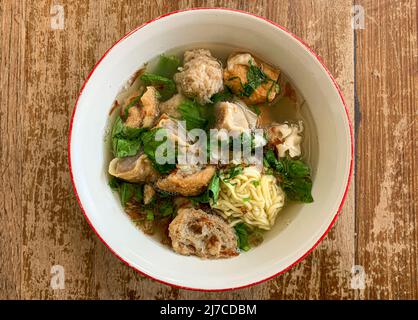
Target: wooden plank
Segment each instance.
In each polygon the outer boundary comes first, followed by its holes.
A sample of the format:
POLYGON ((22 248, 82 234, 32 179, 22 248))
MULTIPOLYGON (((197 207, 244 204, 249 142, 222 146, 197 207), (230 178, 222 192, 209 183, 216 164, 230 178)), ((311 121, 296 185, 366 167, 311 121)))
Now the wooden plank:
POLYGON ((15 147, 21 145, 21 137, 22 125, 20 116, 23 104, 22 98, 23 84, 22 77, 24 65, 24 41, 25 37, 23 25, 24 6, 20 3, 15 6, 7 2, 0 2, 0 39, 1 43, 0 58, 0 171, 0 275, 0 299, 15 299, 20 297, 21 259, 21 248, 22 234, 21 230, 22 216, 22 196, 21 191, 22 151, 15 147))
POLYGON ((357 30, 357 89, 361 114, 361 124, 358 128, 359 135, 358 146, 359 159, 357 184, 358 194, 358 264, 363 265, 367 276, 364 297, 372 299, 418 299, 418 289, 417 261, 418 237, 417 231, 418 221, 418 206, 417 193, 418 189, 417 158, 418 142, 417 100, 418 78, 417 24, 417 1, 374 1, 360 0, 355 2, 364 7, 365 17, 365 30, 357 30))
MULTIPOLYGON (((270 286, 269 293, 262 296, 264 298, 295 299, 326 299, 353 298, 355 293, 350 289, 351 270, 354 260, 354 186, 352 185, 349 191, 344 207, 336 224, 328 235, 314 251, 301 263, 291 270, 266 284, 270 286)), ((353 59, 353 31, 351 27, 351 1, 337 1, 331 7, 329 1, 290 1, 288 7, 287 15, 285 20, 270 8, 271 15, 266 16, 283 25, 300 37, 319 54, 338 82, 342 90, 352 119, 354 114, 353 93, 354 74, 353 59)))
MULTIPOLYGON (((68 37, 69 25, 63 30, 52 30, 50 13, 51 3, 34 1, 27 4, 26 19, 25 90, 25 112, 21 116, 24 124, 22 147, 24 147, 23 190, 24 205, 23 220, 23 258, 22 297, 28 299, 39 298, 43 299, 54 298, 91 298, 95 296, 94 276, 93 272, 95 239, 76 203, 72 190, 67 162, 67 138, 70 118, 74 100, 88 70, 80 66, 92 66, 96 57, 83 50, 79 50, 80 41, 85 41, 86 34, 80 29, 73 31, 72 36, 68 37), (63 266, 65 273, 65 290, 51 288, 51 268, 56 265, 63 266)), ((74 20, 80 24, 80 18, 75 15, 74 20)), ((71 14, 70 10, 66 11, 67 16, 71 14)), ((72 20, 65 18, 65 23, 72 20)), ((81 3, 79 10, 84 9, 81 3)), ((63 7, 70 9, 71 5, 63 7)))
MULTIPOLYGON (((140 275, 117 260, 92 233, 84 219, 72 193, 66 160, 67 134, 70 115, 79 89, 89 71, 107 48, 123 34, 137 25, 156 16, 173 10, 195 6, 224 6, 246 10, 275 20, 306 40, 322 57, 342 87, 349 107, 353 109, 353 35, 350 25, 351 1, 341 1, 331 6, 324 0, 309 3, 305 1, 259 1, 255 2, 226 0, 228 1, 182 1, 178 2, 160 1, 123 2, 117 1, 69 1, 64 4, 65 20, 64 30, 52 30, 50 22, 50 8, 54 1, 42 3, 35 1, 27 3, 23 22, 26 29, 25 44, 18 47, 24 51, 24 89, 19 99, 24 99, 25 114, 20 115, 22 123, 22 139, 19 143, 24 165, 22 169, 23 235, 22 257, 23 261, 21 285, 23 298, 107 298, 114 299, 129 298, 133 299, 218 298, 348 298, 354 296, 349 287, 351 266, 354 260, 354 222, 353 189, 349 194, 344 211, 330 234, 312 254, 300 264, 284 275, 256 287, 225 293, 203 293, 186 291, 159 284, 140 275), (58 264, 65 268, 65 290, 53 290, 50 286, 51 267, 58 264)), ((19 286, 19 278, 9 278, 14 285, 19 286)), ((12 220, 14 228, 20 225, 12 220)))

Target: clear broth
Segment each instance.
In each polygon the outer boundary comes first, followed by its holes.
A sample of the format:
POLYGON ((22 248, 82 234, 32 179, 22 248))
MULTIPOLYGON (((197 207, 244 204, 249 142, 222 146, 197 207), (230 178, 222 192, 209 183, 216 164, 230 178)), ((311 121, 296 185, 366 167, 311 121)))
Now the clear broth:
MULTIPOLYGON (((258 105, 259 113, 259 126, 263 128, 275 123, 297 123, 302 120, 304 127, 302 145, 302 159, 309 164, 311 168, 311 174, 314 182, 317 165, 317 153, 313 150, 318 150, 317 146, 318 142, 314 122, 307 103, 296 86, 287 75, 281 72, 281 78, 280 83, 281 91, 280 96, 271 103, 258 105)), ((199 48, 209 49, 214 57, 218 58, 224 66, 229 55, 235 52, 250 52, 252 51, 244 48, 238 48, 227 44, 215 43, 195 43, 190 45, 177 47, 162 53, 169 55, 176 55, 180 60, 182 65, 184 51, 199 48)), ((304 204, 296 203, 287 203, 285 207, 278 215, 274 228, 264 235, 264 242, 269 241, 273 234, 285 228, 288 226, 304 204)), ((135 73, 121 89, 115 100, 121 105, 133 89, 137 89, 140 85, 139 79, 135 79, 135 73)), ((150 73, 155 69, 158 62, 159 56, 156 57, 145 63, 139 70, 145 67, 150 73)), ((152 237, 159 242, 161 241, 161 230, 156 229, 152 237)), ((109 119, 109 128, 110 128, 115 116, 112 115, 109 119)), ((112 157, 110 150, 107 155, 108 163, 112 157)), ((269 64, 270 62, 257 55, 256 57, 269 64)), ((280 69, 280 65, 274 65, 280 69)))

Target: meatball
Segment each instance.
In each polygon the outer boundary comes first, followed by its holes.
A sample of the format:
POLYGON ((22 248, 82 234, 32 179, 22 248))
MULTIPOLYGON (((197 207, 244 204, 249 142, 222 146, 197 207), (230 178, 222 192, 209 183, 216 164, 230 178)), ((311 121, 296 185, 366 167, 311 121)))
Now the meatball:
POLYGON ((219 61, 212 56, 209 50, 201 49, 195 49, 197 50, 186 51, 184 55, 184 66, 181 72, 175 74, 174 79, 177 85, 179 91, 188 97, 196 99, 201 104, 209 103, 211 96, 223 90, 223 74, 222 67, 219 61))
MULTIPOLYGON (((277 83, 280 75, 280 71, 259 60, 255 59, 248 53, 240 53, 228 57, 227 66, 224 71, 224 79, 225 85, 229 87, 233 93, 240 96, 245 103, 250 104, 258 104, 273 101, 276 96, 279 92, 279 87, 277 83), (251 91, 245 90, 245 86, 248 85, 248 75, 251 67, 253 67, 253 72, 252 77, 259 81, 258 86, 251 91)), ((254 82, 250 85, 254 86, 254 82)))

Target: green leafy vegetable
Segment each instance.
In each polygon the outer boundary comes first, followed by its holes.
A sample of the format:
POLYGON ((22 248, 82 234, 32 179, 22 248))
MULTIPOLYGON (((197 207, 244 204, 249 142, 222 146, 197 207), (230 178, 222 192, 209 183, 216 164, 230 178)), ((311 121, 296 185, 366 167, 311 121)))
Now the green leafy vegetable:
POLYGON ((168 192, 158 189, 157 190, 158 196, 161 198, 167 198, 172 196, 172 193, 168 192))
POLYGON ((159 146, 163 144, 167 144, 166 147, 166 151, 164 155, 167 159, 175 159, 175 150, 169 151, 173 148, 169 148, 167 136, 168 135, 164 134, 165 130, 164 128, 155 128, 147 132, 144 132, 141 136, 142 143, 144 147, 144 152, 152 162, 155 168, 162 174, 166 174, 173 170, 176 166, 175 161, 172 163, 167 163, 161 164, 157 162, 156 155, 156 151, 159 146), (161 131, 164 131, 163 134, 166 137, 161 141, 157 141, 156 138, 157 133, 161 131), (172 153, 168 152, 174 152, 172 153))
POLYGON ((140 76, 140 78, 144 84, 153 86, 157 89, 161 96, 161 99, 165 101, 166 100, 173 96, 176 91, 176 87, 174 81, 165 77, 155 74, 149 73, 145 73, 140 76))
POLYGON ((139 150, 141 145, 141 141, 140 137, 145 129, 141 128, 132 128, 125 126, 121 118, 118 116, 115 120, 112 129, 112 147, 115 158, 116 157, 122 158, 123 157, 133 156, 137 154, 139 150))
POLYGON ((146 215, 146 219, 149 221, 153 221, 155 219, 154 212, 150 209, 146 209, 145 211, 146 215))
POLYGON ((235 166, 231 168, 226 172, 225 178, 222 180, 225 182, 229 182, 229 181, 237 176, 243 172, 243 167, 241 166, 235 166))
POLYGON ((287 170, 289 177, 298 178, 302 178, 310 175, 310 169, 308 165, 303 162, 299 160, 288 160, 284 163, 287 164, 287 170))
POLYGON ((213 203, 217 203, 219 197, 220 185, 220 179, 217 173, 212 177, 212 178, 205 192, 200 195, 192 197, 190 197, 191 200, 196 203, 209 203, 211 200, 213 203))
POLYGON ((222 101, 228 101, 232 99, 233 95, 231 91, 228 87, 224 87, 226 88, 222 91, 213 95, 210 100, 211 100, 213 104, 215 104, 222 101))
POLYGON ((284 172, 284 170, 283 163, 277 159, 273 151, 272 150, 268 150, 265 155, 265 160, 266 160, 269 167, 270 167, 279 173, 283 174, 284 172))
POLYGON ((250 66, 247 72, 247 81, 248 82, 243 85, 243 90, 242 95, 248 97, 265 81, 269 79, 268 78, 266 74, 258 67, 254 65, 253 65, 251 61, 249 61, 250 66))
POLYGON ((274 89, 276 93, 279 93, 280 91, 280 87, 278 83, 277 84, 278 78, 276 81, 272 80, 271 81, 271 85, 268 90, 266 96, 266 102, 269 102, 269 98, 272 90, 274 89))
POLYGON ((128 118, 129 114, 129 109, 133 107, 139 103, 141 96, 136 96, 138 97, 133 98, 131 102, 126 106, 124 110, 124 114, 125 120, 128 118))
POLYGON ((138 203, 142 201, 143 197, 143 186, 141 185, 126 182, 122 180, 115 177, 111 177, 109 181, 109 185, 113 191, 115 191, 119 193, 121 203, 123 207, 125 207, 128 201, 132 200, 133 199, 138 202, 138 203))
POLYGON ((249 238, 249 231, 250 231, 246 224, 242 223, 240 223, 236 225, 235 224, 234 228, 237 235, 237 244, 238 248, 244 251, 248 251, 250 249, 249 238))
POLYGON ((253 106, 252 107, 252 108, 254 112, 255 113, 257 114, 255 115, 260 115, 261 114, 261 110, 260 110, 259 106, 255 105, 253 106))
POLYGON ((189 100, 187 99, 181 103, 178 107, 178 111, 180 112, 182 120, 186 121, 186 129, 191 130, 195 128, 205 129, 208 123, 206 119, 202 117, 202 108, 203 108, 200 104, 195 101, 189 100))
POLYGON ((310 175, 310 167, 302 161, 288 158, 277 159, 272 150, 268 150, 265 155, 264 160, 264 164, 273 169, 277 173, 279 174, 283 189, 290 200, 299 201, 307 203, 313 202, 313 198, 311 194, 312 186, 312 181, 310 175))
POLYGON ((301 178, 285 179, 283 182, 283 189, 288 197, 292 200, 297 201, 306 202, 304 203, 309 203, 313 202, 313 198, 311 194, 312 186, 312 180, 308 177, 301 178))
POLYGON ((123 181, 113 176, 111 176, 108 183, 110 187, 113 191, 118 191, 120 184, 123 181))
POLYGON ((159 206, 159 212, 162 217, 166 217, 170 216, 174 214, 174 205, 172 201, 168 199, 163 199, 165 200, 162 200, 159 206))
POLYGON ((180 60, 177 56, 171 55, 167 55, 161 54, 163 55, 160 55, 158 63, 154 73, 157 75, 167 78, 172 79, 178 68, 180 64, 180 60))
POLYGON ((247 251, 252 247, 258 246, 263 240, 263 233, 260 229, 256 228, 252 228, 247 225, 244 223, 240 223, 234 226, 234 227, 237 237, 237 245, 240 250, 247 251))

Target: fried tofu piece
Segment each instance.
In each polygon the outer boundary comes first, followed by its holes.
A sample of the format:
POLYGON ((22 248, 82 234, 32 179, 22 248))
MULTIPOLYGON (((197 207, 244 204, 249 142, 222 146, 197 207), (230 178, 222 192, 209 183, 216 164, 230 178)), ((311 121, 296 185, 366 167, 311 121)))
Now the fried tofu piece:
POLYGON ((230 88, 233 93, 241 97, 242 100, 247 104, 251 105, 269 102, 273 101, 276 96, 279 92, 279 88, 277 84, 280 74, 280 70, 272 67, 260 60, 253 58, 249 53, 241 53, 228 57, 227 67, 224 70, 223 76, 225 85, 230 88), (248 72, 251 66, 259 68, 266 77, 254 91, 248 96, 244 89, 245 86, 248 82, 248 72))
MULTIPOLYGON (((125 126, 136 128, 149 128, 154 126, 156 120, 159 114, 158 102, 158 93, 156 89, 151 86, 147 86, 146 90, 140 99, 140 103, 133 106, 129 108, 128 112, 128 116, 125 122, 125 126)), ((126 104, 125 108, 135 99, 138 97, 136 96, 129 98, 126 104)))
POLYGON ((187 175, 182 174, 180 170, 177 170, 171 173, 167 176, 159 179, 156 184, 157 188, 164 191, 172 193, 179 194, 185 196, 195 196, 201 194, 207 187, 216 171, 215 166, 207 166, 206 168, 193 174, 187 175))

